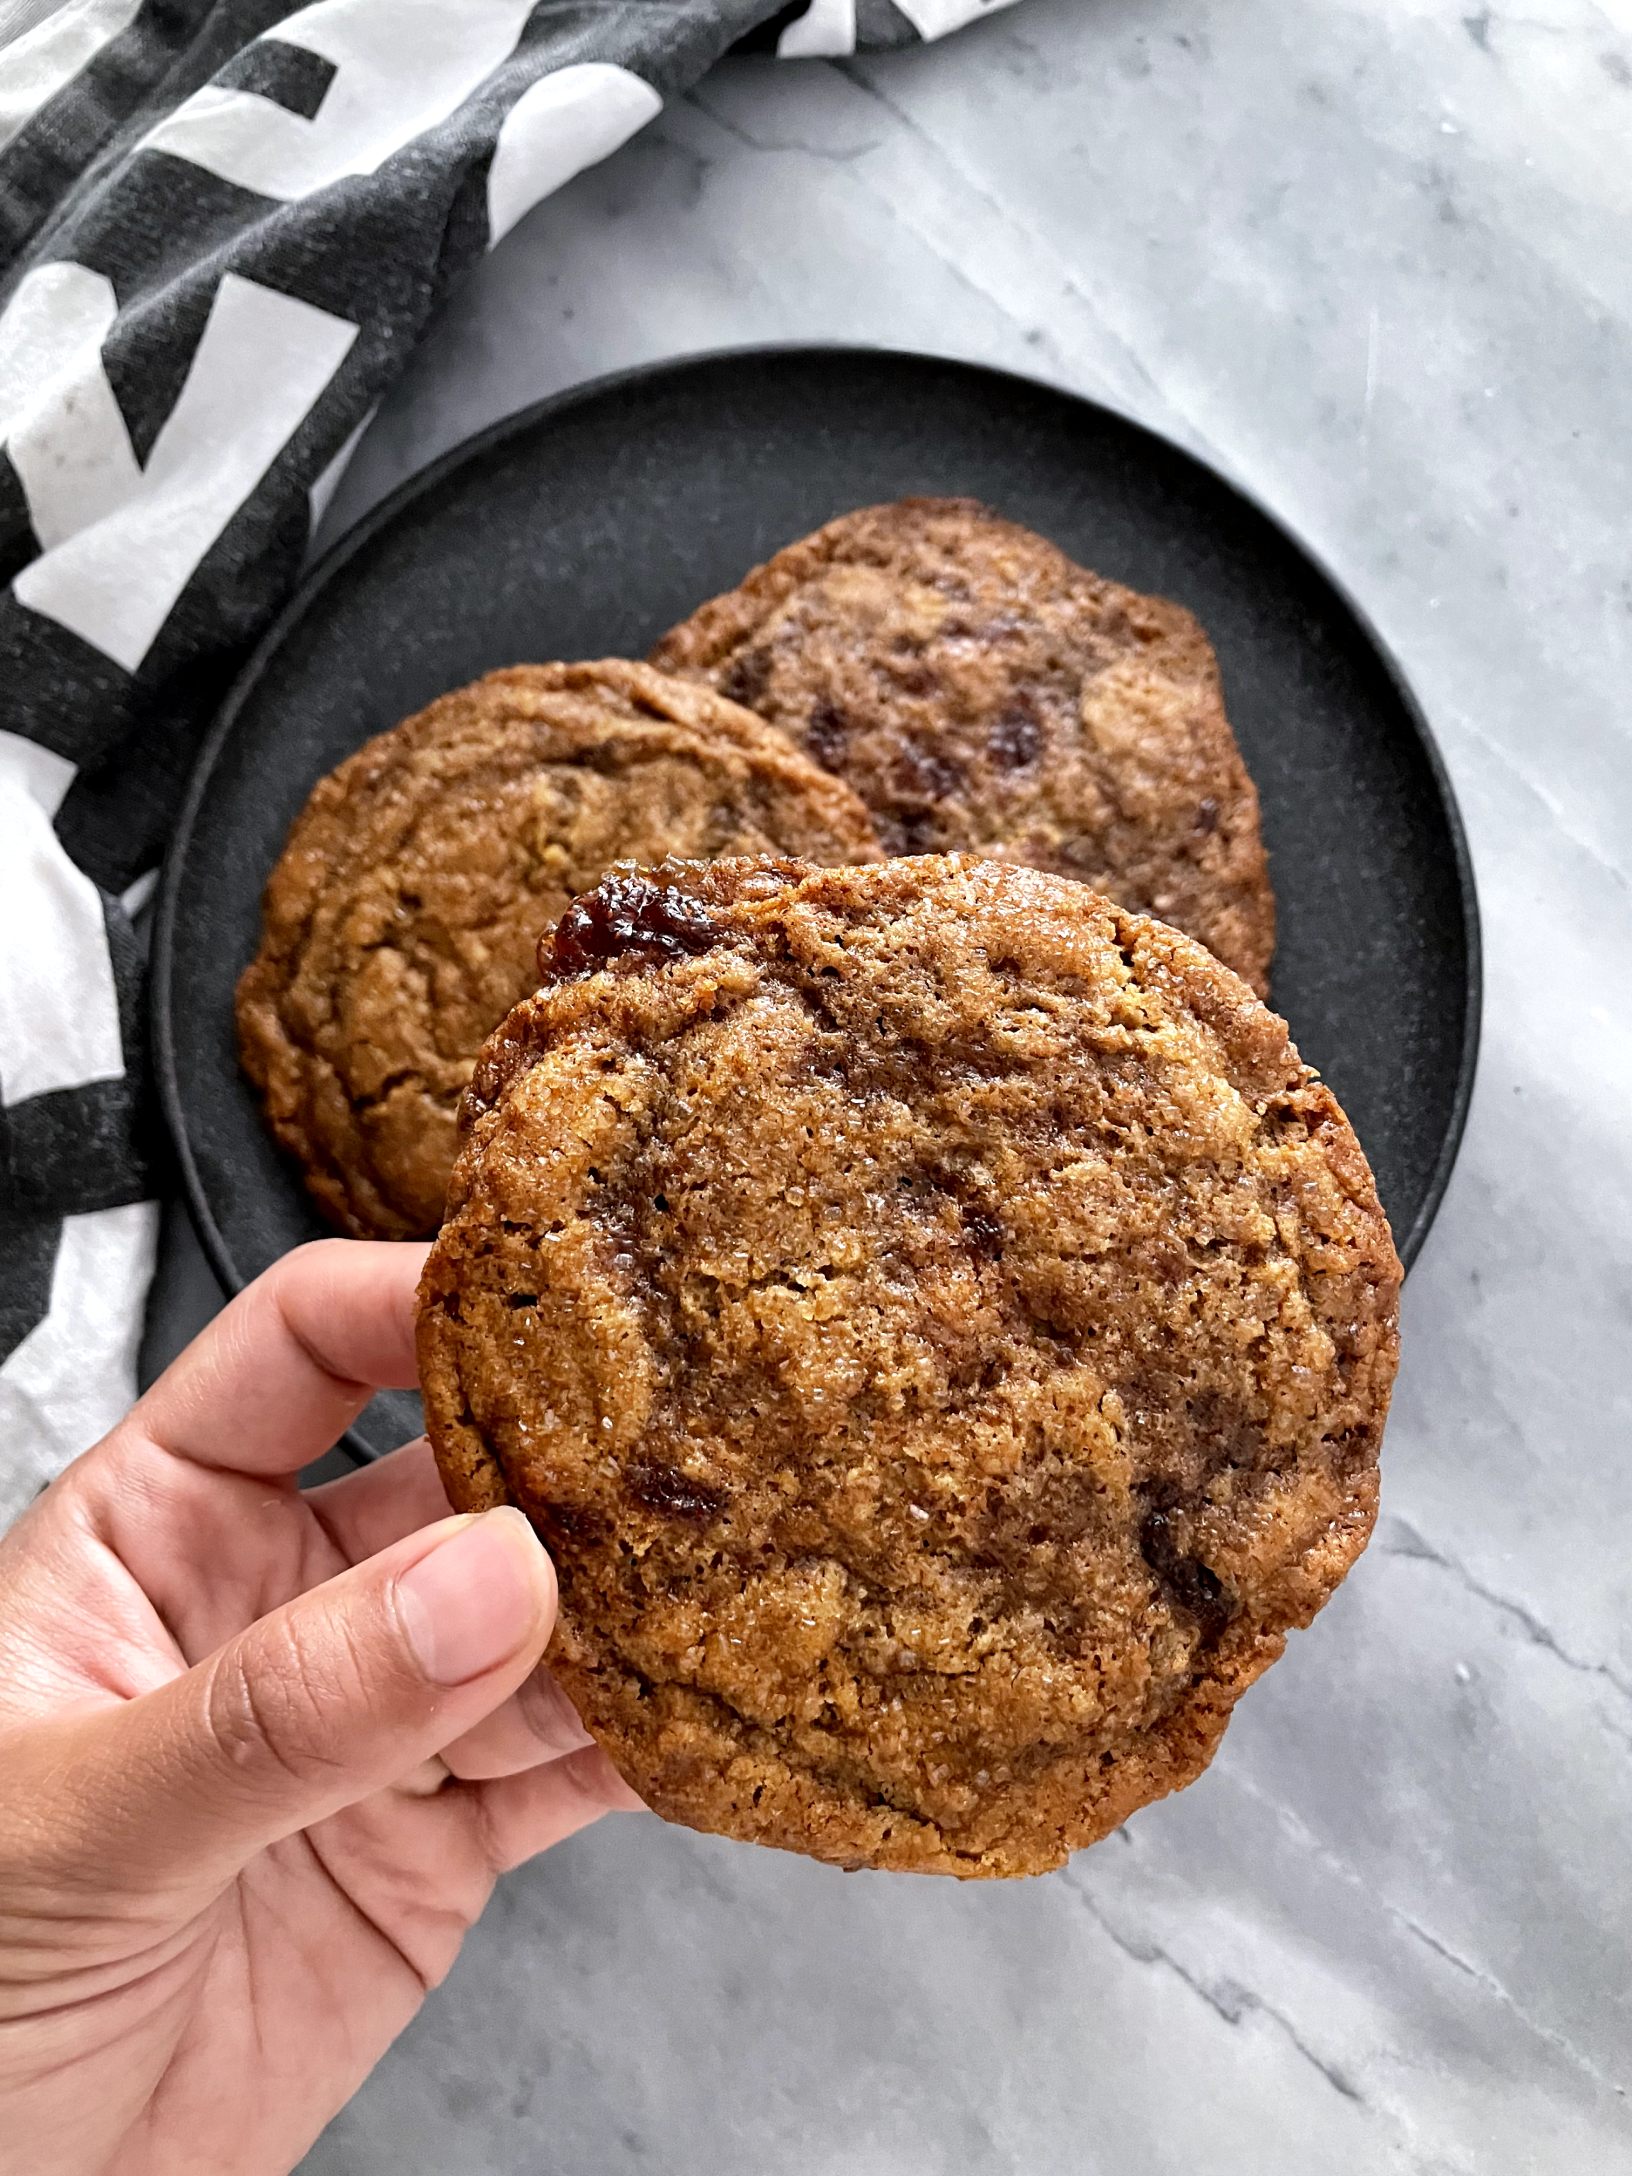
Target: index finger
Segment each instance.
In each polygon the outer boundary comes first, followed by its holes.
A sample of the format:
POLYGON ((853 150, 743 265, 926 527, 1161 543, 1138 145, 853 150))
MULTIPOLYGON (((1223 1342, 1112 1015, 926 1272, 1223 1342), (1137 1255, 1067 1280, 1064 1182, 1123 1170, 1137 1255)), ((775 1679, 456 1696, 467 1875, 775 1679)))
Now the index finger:
POLYGON ((427 1245, 333 1239, 311 1243, 285 1257, 239 1294, 163 1374, 120 1424, 175 1455, 216 1470, 271 1477, 292 1474, 333 1445, 379 1388, 415 1386, 414 1296, 427 1245))

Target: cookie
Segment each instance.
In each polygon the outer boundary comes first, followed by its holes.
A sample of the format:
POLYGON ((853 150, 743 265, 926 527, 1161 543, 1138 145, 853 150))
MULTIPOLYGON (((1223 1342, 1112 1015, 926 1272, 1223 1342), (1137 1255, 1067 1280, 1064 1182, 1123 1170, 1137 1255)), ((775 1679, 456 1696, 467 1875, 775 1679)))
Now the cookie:
POLYGON ((788 732, 816 761, 851 784, 871 811, 891 855, 966 849, 1075 877, 1127 907, 1181 927, 1266 995, 1276 924, 1255 793, 1225 715, 1216 662, 1206 636, 1188 611, 1090 574, 1042 538, 967 499, 910 499, 849 514, 786 549, 662 638, 651 655, 659 667, 702 678, 788 732))
POLYGON ((238 985, 239 1052, 276 1140, 302 1165, 309 1191, 336 1228, 355 1237, 414 1238, 435 1232, 457 1144, 457 1104, 483 1040, 535 981, 538 934, 616 861, 788 851, 825 864, 877 859, 877 836, 856 797, 756 718, 706 689, 637 664, 614 661, 514 667, 450 694, 366 745, 315 788, 266 887, 262 946, 238 985))
POLYGON ((556 1560, 562 1602, 549 1658, 587 1725, 637 1792, 671 1820, 855 1865, 987 1877, 1044 1871, 1205 1768, 1237 1699, 1329 1597, 1369 1538, 1395 1353, 1399 1266, 1366 1162, 1341 1111, 1249 988, 1192 940, 1056 876, 964 856, 828 872, 766 859, 616 876, 560 919, 545 985, 509 1017, 477 1065, 447 1216, 422 1280, 418 1350, 429 1432, 455 1506, 523 1505, 556 1560))

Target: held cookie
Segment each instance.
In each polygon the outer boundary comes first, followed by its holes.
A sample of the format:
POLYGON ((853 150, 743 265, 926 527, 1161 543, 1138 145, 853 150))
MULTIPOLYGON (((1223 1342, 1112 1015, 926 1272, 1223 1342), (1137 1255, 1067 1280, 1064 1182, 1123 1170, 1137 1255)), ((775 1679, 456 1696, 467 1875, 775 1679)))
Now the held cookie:
POLYGON ((791 734, 819 763, 851 784, 872 812, 889 854, 966 849, 1060 873, 1187 931, 1266 995, 1276 925, 1255 794, 1225 715, 1215 659, 1205 634, 1186 610, 1090 574, 1042 538, 969 500, 910 499, 849 514, 787 548, 665 636, 651 656, 665 670, 697 675, 791 734))
POLYGON ((331 1222, 353 1237, 414 1238, 435 1232, 457 1144, 457 1104, 483 1040, 535 981, 538 934, 617 861, 784 852, 826 864, 877 859, 878 839, 859 801, 758 719, 707 690, 634 663, 609 662, 513 667, 451 694, 366 745, 315 787, 266 886, 262 948, 238 984, 239 1053, 277 1141, 302 1164, 309 1190, 331 1222))
POLYGON ((1366 1162, 1342 1113, 1247 987, 1192 940, 1054 876, 964 856, 825 872, 764 860, 618 876, 561 918, 544 986, 510 1016, 478 1064, 446 1221, 422 1280, 418 1348, 429 1430, 454 1505, 522 1504, 556 1559, 562 1604, 549 1659, 590 1729, 637 1791, 669 1819, 850 1865, 992 1877, 1044 1871, 1204 1769, 1236 1700, 1337 1586, 1369 1538, 1395 1353, 1399 1266, 1366 1162))

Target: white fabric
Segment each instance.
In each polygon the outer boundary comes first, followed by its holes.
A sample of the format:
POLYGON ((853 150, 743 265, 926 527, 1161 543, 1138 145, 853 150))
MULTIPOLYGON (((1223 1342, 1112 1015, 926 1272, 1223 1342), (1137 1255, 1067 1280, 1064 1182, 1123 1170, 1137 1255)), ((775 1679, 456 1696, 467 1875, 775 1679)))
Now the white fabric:
POLYGON ((117 314, 117 301, 110 281, 102 274, 73 263, 50 262, 28 271, 0 318, 0 445, 25 428, 30 417, 47 409, 59 395, 59 388, 98 351, 117 314))
POLYGON ((65 1219, 52 1282, 50 1310, 0 1367, 0 1532, 10 1525, 63 1465, 106 1433, 134 1401, 143 1298, 152 1274, 160 1215, 156 1203, 142 1203, 65 1219))
POLYGON ((957 30, 978 19, 1015 4, 1015 0, 894 0, 897 5, 924 40, 933 40, 957 30))
POLYGON ((315 533, 362 438, 377 412, 378 403, 368 409, 344 441, 338 451, 309 487, 310 527, 315 533))
POLYGON ((788 25, 780 35, 776 50, 778 58, 837 57, 853 54, 856 43, 856 23, 855 0, 812 0, 805 14, 788 25))
POLYGON ((119 895, 120 904, 127 918, 133 923, 146 907, 156 891, 160 872, 155 868, 147 870, 119 895))
POLYGON ((138 12, 142 0, 68 0, 47 17, 0 49, 0 150, 5 148, 40 108, 66 86, 105 45, 127 28, 138 12))
POLYGON ((205 85, 148 134, 143 145, 171 153, 244 188, 285 202, 300 199, 349 175, 373 174, 387 158, 458 108, 514 49, 536 0, 321 0, 277 24, 266 40, 294 46, 330 60, 338 70, 313 118, 307 119, 251 92, 205 85))
POLYGON ((314 405, 356 339, 356 325, 229 272, 222 280, 179 397, 154 442, 145 471, 137 467, 125 425, 96 355, 79 359, 11 436, 8 451, 22 481, 37 534, 53 543, 15 577, 12 590, 21 603, 71 629, 132 672, 140 665, 192 573, 314 405))
POLYGON ((48 819, 54 819, 76 775, 76 766, 65 757, 23 736, 0 730, 0 777, 18 784, 26 796, 37 803, 48 819))
POLYGON ((57 838, 51 821, 74 775, 74 767, 49 751, 9 732, 0 732, 0 1102, 9 1107, 29 1096, 119 1076, 124 1072, 116 992, 100 896, 94 883, 74 865, 57 838))
POLYGON ((28 501, 32 524, 42 549, 49 550, 114 512, 141 489, 141 474, 121 412, 101 361, 100 346, 117 315, 117 300, 106 276, 73 263, 51 263, 29 271, 0 322, 0 434, 28 501))
POLYGON ((0 0, 0 48, 7 46, 41 24, 63 4, 63 0, 0 0))
POLYGON ((490 163, 488 185, 489 248, 493 246, 528 210, 579 172, 609 155, 661 110, 661 97, 646 81, 617 65, 583 62, 546 74, 523 94, 504 119, 490 163))

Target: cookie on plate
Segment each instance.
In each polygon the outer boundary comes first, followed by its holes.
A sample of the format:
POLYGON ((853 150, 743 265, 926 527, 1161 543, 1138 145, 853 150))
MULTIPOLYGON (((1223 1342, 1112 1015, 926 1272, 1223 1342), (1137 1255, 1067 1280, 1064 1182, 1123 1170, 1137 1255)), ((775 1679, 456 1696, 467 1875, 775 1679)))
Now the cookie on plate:
POLYGON ((536 980, 535 941, 570 901, 619 861, 785 851, 825 864, 877 859, 876 833, 856 797, 752 715, 703 688, 636 663, 615 661, 513 667, 450 694, 366 745, 316 786, 266 887, 262 946, 238 985, 240 1060, 260 1093, 273 1136, 302 1165, 310 1193, 336 1228, 358 1237, 411 1238, 436 1230, 457 1142, 456 1109, 482 1041, 536 980))
POLYGON ((1194 935, 1265 995, 1276 925, 1255 793, 1225 716, 1216 661, 1204 632, 1186 610, 1090 574, 1041 537, 967 499, 909 499, 848 514, 782 551, 662 638, 651 657, 662 669, 699 676, 789 733, 819 763, 851 784, 872 812, 891 855, 966 849, 1067 875, 1194 935))
POLYGON ((766 858, 616 876, 561 917, 545 982, 487 1045, 465 1107, 469 1133, 421 1288, 419 1351, 428 1427, 455 1506, 523 1505, 556 1558, 562 1604, 549 1659, 589 1727, 636 1790, 669 1819, 854 1865, 991 1877, 1046 1870, 1203 1770, 1240 1695, 1329 1597, 1369 1538, 1395 1353, 1399 1267, 1366 1161, 1341 1111, 1246 985, 1191 939, 1053 875, 964 856, 822 872, 766 858))

